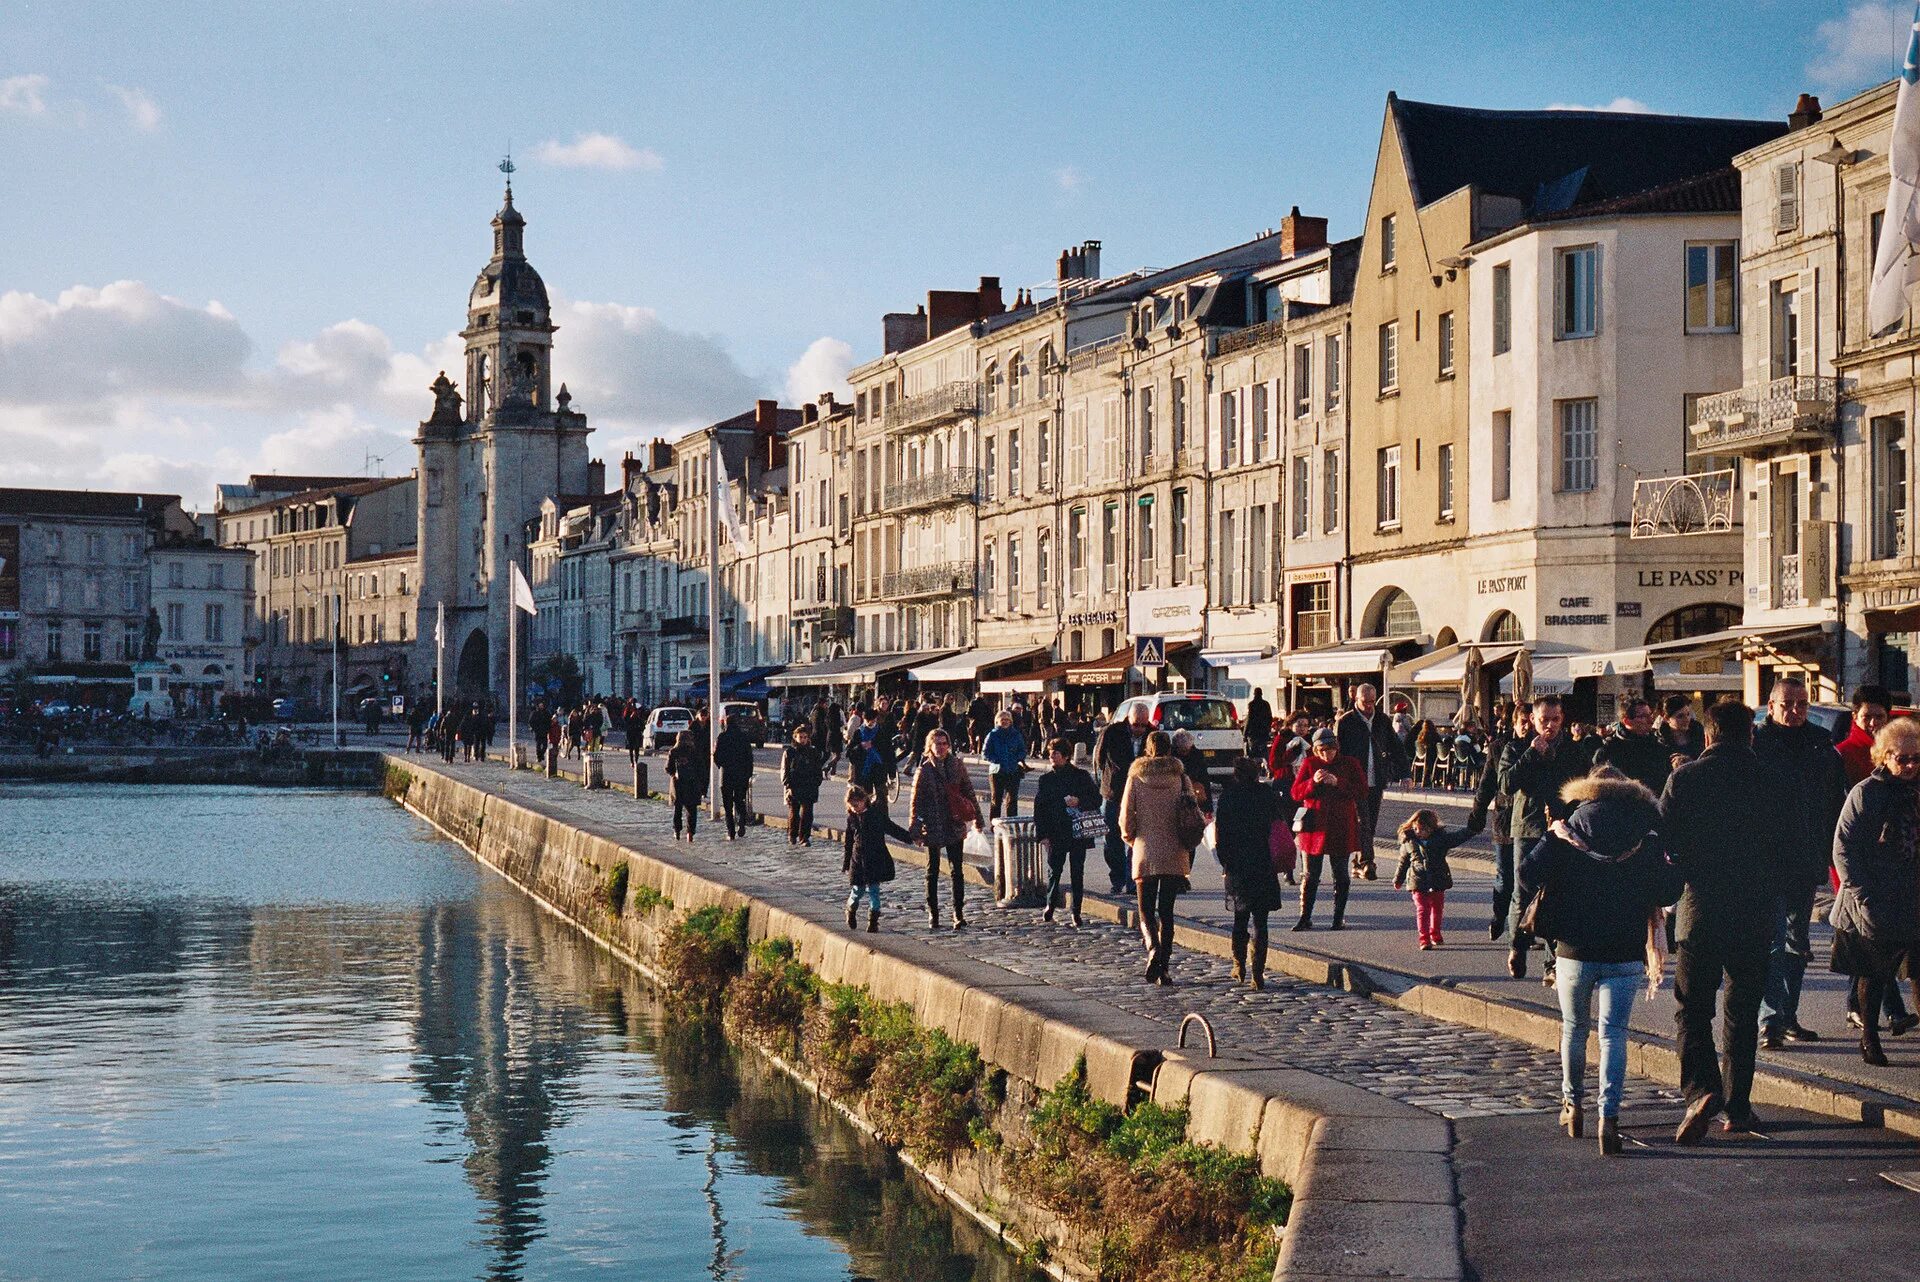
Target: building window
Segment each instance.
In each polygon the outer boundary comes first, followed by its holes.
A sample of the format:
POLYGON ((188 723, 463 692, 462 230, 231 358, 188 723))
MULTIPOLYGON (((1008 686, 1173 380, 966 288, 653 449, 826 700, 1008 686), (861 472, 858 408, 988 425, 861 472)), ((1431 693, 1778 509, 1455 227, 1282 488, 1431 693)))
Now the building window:
POLYGON ((1512 611, 1500 610, 1490 619, 1485 629, 1485 641, 1511 644, 1524 641, 1524 630, 1518 617, 1512 611))
POLYGON ((1238 392, 1230 390, 1221 393, 1220 400, 1221 455, 1223 467, 1234 467, 1240 463, 1240 434, 1238 416, 1238 392))
POLYGON ((0 620, 0 660, 14 660, 18 654, 18 622, 13 620, 0 620))
POLYGON ((1326 355, 1324 374, 1326 410, 1332 411, 1338 408, 1341 402, 1343 384, 1342 369, 1343 340, 1341 335, 1329 334, 1324 343, 1326 355))
POLYGON ((1444 521, 1452 520, 1454 516, 1454 446, 1450 443, 1438 445, 1436 453, 1436 467, 1439 513, 1440 519, 1444 521))
POLYGON ((48 661, 59 661, 63 659, 63 650, 64 628, 61 620, 48 620, 45 626, 45 656, 48 661))
POLYGON ((1023 356, 1017 352, 1008 360, 1007 405, 1009 409, 1017 408, 1021 403, 1026 371, 1023 356))
POLYGON ((1136 522, 1137 582, 1131 586, 1137 588, 1149 588, 1155 586, 1156 551, 1153 496, 1144 494, 1136 501, 1136 522))
POLYGON ((1266 600, 1269 560, 1267 555, 1268 509, 1264 504, 1252 508, 1248 515, 1248 598, 1250 603, 1258 603, 1266 600))
POLYGON ((1229 509, 1218 513, 1219 541, 1215 549, 1213 558, 1218 565, 1219 596, 1222 606, 1234 606, 1238 600, 1237 565, 1241 549, 1236 547, 1237 514, 1229 509))
POLYGON ((984 541, 981 569, 982 598, 988 609, 992 609, 994 595, 998 588, 997 569, 997 540, 989 538, 984 541))
POLYGON ((1312 350, 1310 344, 1299 344, 1293 348, 1292 379, 1292 397, 1293 417, 1297 419, 1306 417, 1311 412, 1312 390, 1312 350))
POLYGON ((1021 542, 1017 535, 1009 535, 1007 539, 1007 584, 1006 607, 1009 613, 1015 612, 1019 607, 1019 599, 1022 586, 1021 579, 1021 542))
POLYGON ((210 603, 205 606, 204 623, 204 639, 209 643, 220 644, 225 642, 224 617, 223 605, 216 603, 210 603))
POLYGON ((1777 235, 1798 230, 1800 225, 1800 197, 1799 170, 1797 162, 1788 162, 1775 167, 1775 227, 1777 235))
POLYGON ((99 662, 104 658, 103 639, 103 627, 100 621, 88 620, 83 623, 83 646, 82 659, 87 662, 99 662))
POLYGON ((1769 312, 1770 322, 1770 367, 1772 378, 1790 377, 1799 374, 1800 319, 1798 313, 1798 292, 1791 280, 1774 281, 1770 288, 1769 312))
POLYGON ((987 367, 983 381, 984 387, 984 395, 983 412, 989 414, 994 413, 998 409, 1003 376, 999 365, 991 361, 987 367))
POLYGON ((1037 397, 1043 398, 1050 394, 1052 390, 1054 356, 1051 344, 1043 344, 1039 350, 1036 363, 1037 385, 1037 397))
POLYGON ((1136 423, 1139 455, 1144 467, 1152 462, 1155 452, 1154 388, 1150 385, 1141 387, 1136 394, 1136 423))
POLYGON ((1269 409, 1269 386, 1264 382, 1253 384, 1251 392, 1252 459, 1256 462, 1264 460, 1269 452, 1270 442, 1269 409))
POLYGON ((1186 380, 1182 378, 1174 378, 1171 385, 1172 441, 1172 448, 1176 455, 1187 447, 1188 442, 1187 429, 1187 409, 1186 380))
POLYGON ((995 501, 998 496, 998 447, 997 438, 990 435, 985 438, 983 444, 983 462, 985 493, 984 497, 988 501, 995 501))
POLYGON ((1341 454, 1338 448, 1330 448, 1323 451, 1322 457, 1323 473, 1323 532, 1332 533, 1340 529, 1341 475, 1341 454))
POLYGON ((1040 608, 1044 610, 1048 607, 1052 576, 1051 536, 1050 532, 1043 530, 1038 533, 1036 540, 1036 577, 1040 608))
POLYGON ((1070 511, 1068 524, 1069 562, 1069 595, 1077 599, 1083 597, 1087 591, 1088 516, 1086 507, 1076 507, 1070 511))
POLYGON ((1172 490, 1170 497, 1170 536, 1172 556, 1172 582, 1174 586, 1184 585, 1187 581, 1189 568, 1188 492, 1184 487, 1172 490))
POLYGON ((1383 271, 1395 267, 1397 260, 1396 227, 1395 215, 1389 214, 1382 217, 1380 221, 1381 265, 1383 271))
POLYGON ((1503 263, 1492 268, 1492 354, 1501 355, 1511 350, 1512 330, 1511 265, 1503 263))
POLYGON ((1087 451, 1086 412, 1084 406, 1076 406, 1069 411, 1068 439, 1065 443, 1064 465, 1065 481, 1068 486, 1083 485, 1087 475, 1087 451))
POLYGON ((1400 447, 1396 445, 1382 448, 1378 451, 1376 469, 1377 497, 1377 524, 1381 529, 1398 528, 1401 523, 1399 483, 1400 475, 1400 447))
POLYGON ((1398 321, 1382 324, 1379 329, 1378 375, 1380 393, 1384 395, 1397 389, 1397 345, 1398 321))
POLYGON ((1302 538, 1306 536, 1310 527, 1309 499, 1310 495, 1310 458, 1303 453, 1292 459, 1291 488, 1291 533, 1294 538, 1302 538))
POLYGON ((1290 588, 1291 640, 1293 649, 1304 649, 1330 644, 1333 639, 1331 582, 1323 581, 1295 584, 1290 588))
POLYGON ((1589 492, 1597 486, 1598 468, 1597 445, 1597 401, 1592 399, 1560 401, 1556 406, 1558 422, 1557 439, 1559 460, 1557 489, 1563 492, 1589 492))
POLYGON ((1491 497, 1493 501, 1505 501, 1511 499, 1512 481, 1512 416, 1510 411, 1502 410, 1493 413, 1491 432, 1491 497))
POLYGON ((178 561, 169 561, 168 566, 168 587, 175 589, 184 588, 184 565, 178 561))
POLYGON ((1437 347, 1438 351, 1438 373, 1441 378, 1450 377, 1454 374, 1455 354, 1455 318, 1453 312, 1449 311, 1441 314, 1438 318, 1437 347))
POLYGON ((1403 638, 1419 636, 1421 630, 1421 620, 1416 606, 1411 597, 1403 590, 1393 588, 1378 606, 1371 635, 1388 638, 1403 638))
POLYGON ((1736 327, 1737 251, 1733 240, 1687 244, 1685 251, 1686 271, 1685 328, 1688 333, 1732 332, 1736 327))
POLYGON ((1907 547, 1907 454, 1904 417, 1900 415, 1874 417, 1871 423, 1871 458, 1872 546, 1874 559, 1889 559, 1905 555, 1907 547))
POLYGON ((1022 459, 1020 431, 1016 428, 1009 430, 1007 440, 1007 493, 1009 497, 1021 494, 1022 459))
POLYGON ((1593 337, 1598 331, 1597 282, 1597 246, 1585 246, 1556 251, 1556 339, 1574 339, 1593 337))
POLYGON ((1119 584, 1119 560, 1120 520, 1119 505, 1116 500, 1105 503, 1102 512, 1102 579, 1104 591, 1109 594, 1117 592, 1119 584))
POLYGON ((1051 461, 1052 439, 1052 420, 1047 417, 1041 417, 1036 426, 1037 464, 1038 487, 1041 492, 1049 492, 1052 485, 1052 465, 1051 461))

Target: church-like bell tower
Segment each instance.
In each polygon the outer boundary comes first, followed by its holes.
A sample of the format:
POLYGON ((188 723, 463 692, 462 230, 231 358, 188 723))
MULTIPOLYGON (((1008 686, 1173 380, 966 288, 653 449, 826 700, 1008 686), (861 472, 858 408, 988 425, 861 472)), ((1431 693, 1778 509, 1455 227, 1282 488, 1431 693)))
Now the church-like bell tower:
POLYGON ((502 206, 492 220, 493 253, 469 292, 463 384, 457 386, 443 373, 433 386, 434 409, 415 438, 419 451, 420 636, 426 671, 434 671, 435 622, 444 603, 446 679, 450 694, 505 696, 508 628, 517 622, 509 600, 511 563, 526 571, 526 528, 548 496, 580 496, 589 484, 586 416, 572 410, 563 386, 556 409, 551 364, 554 331, 545 284, 524 255, 525 220, 513 203, 510 160, 500 167, 510 175, 502 206))

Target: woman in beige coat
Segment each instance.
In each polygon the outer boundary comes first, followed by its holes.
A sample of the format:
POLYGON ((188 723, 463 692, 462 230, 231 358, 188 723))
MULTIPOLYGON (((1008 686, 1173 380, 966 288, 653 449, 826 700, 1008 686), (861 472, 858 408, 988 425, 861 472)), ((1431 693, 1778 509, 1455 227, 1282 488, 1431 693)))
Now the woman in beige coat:
POLYGON ((1142 928, 1150 953, 1146 980, 1171 987, 1168 971, 1173 939, 1173 907, 1177 895, 1187 889, 1192 865, 1192 848, 1181 840, 1179 821, 1182 806, 1191 803, 1190 785, 1181 762, 1173 753, 1170 737, 1161 730, 1147 735, 1144 755, 1130 766, 1119 812, 1119 830, 1131 853, 1131 870, 1136 883, 1142 928))

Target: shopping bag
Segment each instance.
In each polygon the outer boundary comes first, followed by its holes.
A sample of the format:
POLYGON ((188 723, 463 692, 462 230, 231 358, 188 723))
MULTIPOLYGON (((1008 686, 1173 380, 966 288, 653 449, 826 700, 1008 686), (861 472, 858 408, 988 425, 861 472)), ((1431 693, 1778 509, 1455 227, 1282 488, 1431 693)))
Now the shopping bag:
POLYGON ((990 862, 993 856, 993 841, 983 829, 975 828, 968 833, 963 842, 963 854, 970 860, 990 862))

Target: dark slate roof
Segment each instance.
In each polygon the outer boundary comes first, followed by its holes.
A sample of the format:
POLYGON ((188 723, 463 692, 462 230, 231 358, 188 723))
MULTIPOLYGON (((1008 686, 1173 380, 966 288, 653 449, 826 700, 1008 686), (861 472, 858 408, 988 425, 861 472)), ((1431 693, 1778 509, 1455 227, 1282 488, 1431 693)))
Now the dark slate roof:
POLYGON ((117 492, 16 488, 0 488, 0 515, 17 516, 80 517, 158 519, 167 508, 178 506, 182 500, 176 495, 141 494, 117 492))
POLYGON ((1416 203, 1427 204, 1466 186, 1520 200, 1530 218, 1584 204, 1613 200, 1728 167, 1735 155, 1788 132, 1785 120, 1733 120, 1610 112, 1489 110, 1389 99, 1389 113, 1399 126, 1416 203))
POLYGON ((1729 167, 1613 199, 1580 204, 1560 212, 1537 215, 1536 222, 1624 214, 1737 213, 1741 206, 1741 187, 1738 169, 1729 167))
POLYGON ((413 476, 393 478, 357 478, 342 484, 326 484, 278 498, 253 508, 243 509, 248 512, 261 512, 339 497, 354 498, 413 481, 413 476))
POLYGON ((260 494, 289 494, 354 484, 367 479, 362 476, 310 476, 267 474, 252 474, 248 480, 248 486, 260 494))

